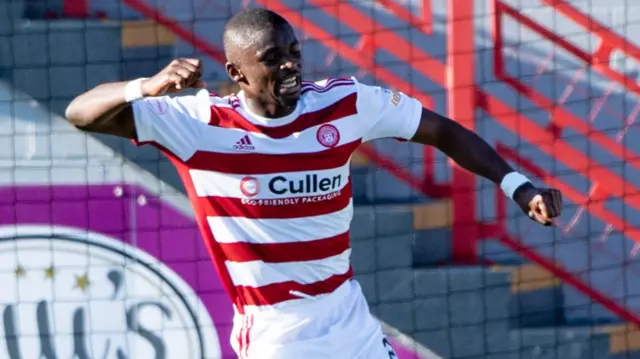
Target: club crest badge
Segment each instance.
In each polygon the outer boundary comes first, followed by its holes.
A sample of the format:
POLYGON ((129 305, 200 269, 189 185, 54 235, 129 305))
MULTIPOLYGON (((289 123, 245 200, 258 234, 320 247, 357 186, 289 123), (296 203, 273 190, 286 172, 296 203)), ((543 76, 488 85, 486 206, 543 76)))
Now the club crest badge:
POLYGON ((335 147, 339 143, 340 139, 340 134, 337 128, 330 124, 325 124, 318 128, 317 135, 317 139, 320 144, 325 147, 330 148, 335 147))

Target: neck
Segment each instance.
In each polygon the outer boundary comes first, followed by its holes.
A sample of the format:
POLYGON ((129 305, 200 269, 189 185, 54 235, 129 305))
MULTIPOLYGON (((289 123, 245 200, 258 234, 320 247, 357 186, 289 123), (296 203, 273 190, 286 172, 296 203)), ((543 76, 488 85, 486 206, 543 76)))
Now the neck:
POLYGON ((245 96, 245 101, 250 111, 259 116, 267 118, 278 118, 286 116, 292 113, 295 109, 295 105, 291 106, 281 105, 268 104, 263 101, 255 99, 247 98, 245 96))

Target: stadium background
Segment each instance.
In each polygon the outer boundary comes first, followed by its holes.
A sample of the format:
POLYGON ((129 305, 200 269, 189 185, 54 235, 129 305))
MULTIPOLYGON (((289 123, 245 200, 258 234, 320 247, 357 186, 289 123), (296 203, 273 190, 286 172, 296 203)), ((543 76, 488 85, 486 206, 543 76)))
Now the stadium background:
POLYGON ((112 358, 232 358, 228 342, 232 311, 199 238, 184 191, 172 166, 153 148, 136 149, 128 141, 77 132, 62 119, 64 109, 73 96, 100 83, 151 75, 177 56, 197 56, 205 61, 206 78, 213 92, 231 92, 220 64, 220 33, 229 14, 247 6, 263 6, 282 11, 303 38, 306 79, 352 75, 367 83, 385 85, 416 96, 427 106, 451 116, 477 131, 526 174, 564 191, 567 205, 557 228, 539 228, 521 215, 492 185, 456 169, 439 152, 394 140, 382 140, 362 147, 353 160, 354 195, 357 206, 352 230, 353 265, 374 313, 382 320, 401 358, 634 358, 640 352, 639 273, 636 260, 640 201, 635 120, 640 111, 638 77, 640 4, 622 0, 351 0, 0 0, 0 321, 0 358, 15 359, 43 357, 112 358))

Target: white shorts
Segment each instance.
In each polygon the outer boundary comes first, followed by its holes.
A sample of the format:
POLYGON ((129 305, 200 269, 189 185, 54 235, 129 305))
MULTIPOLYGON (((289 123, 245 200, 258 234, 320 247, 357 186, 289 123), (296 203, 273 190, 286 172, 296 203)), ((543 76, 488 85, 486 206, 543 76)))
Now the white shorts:
POLYGON ((370 314, 370 310, 359 285, 354 279, 345 283, 332 293, 315 300, 309 300, 283 310, 268 311, 242 315, 236 313, 230 344, 241 359, 398 359, 382 331, 379 321, 370 314))

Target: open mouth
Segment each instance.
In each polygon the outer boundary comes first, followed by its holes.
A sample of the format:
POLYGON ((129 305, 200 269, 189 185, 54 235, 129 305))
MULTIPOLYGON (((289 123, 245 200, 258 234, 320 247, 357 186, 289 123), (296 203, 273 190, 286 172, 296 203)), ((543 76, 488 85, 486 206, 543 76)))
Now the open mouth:
POLYGON ((290 94, 298 92, 300 89, 301 84, 301 80, 299 75, 293 75, 286 78, 280 83, 279 90, 280 94, 290 94))

